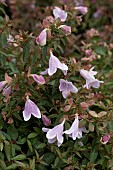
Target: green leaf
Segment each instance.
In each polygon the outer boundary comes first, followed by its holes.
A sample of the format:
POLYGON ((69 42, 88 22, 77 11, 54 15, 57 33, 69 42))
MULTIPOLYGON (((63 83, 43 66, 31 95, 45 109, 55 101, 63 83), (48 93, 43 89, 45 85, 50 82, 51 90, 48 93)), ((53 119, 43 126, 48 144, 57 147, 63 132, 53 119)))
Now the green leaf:
POLYGON ((37 170, 47 170, 49 169, 44 166, 45 165, 39 164, 37 168, 37 170))
POLYGON ((35 66, 34 65, 36 62, 38 58, 38 54, 36 54, 32 57, 31 66, 35 66))
POLYGON ((49 152, 45 154, 44 155, 42 160, 48 164, 50 164, 54 161, 55 157, 55 154, 50 152, 49 152))
POLYGON ((35 170, 35 156, 32 161, 31 159, 30 162, 30 169, 35 170))
POLYGON ((24 46, 23 51, 23 57, 24 65, 26 65, 27 64, 29 60, 30 48, 30 42, 27 42, 29 43, 22 45, 24 46))
POLYGON ((15 161, 15 162, 18 166, 22 168, 27 169, 26 167, 26 163, 25 165, 24 163, 19 161, 15 161))
POLYGON ((42 144, 37 145, 36 149, 42 149, 47 145, 44 143, 40 143, 42 144))
POLYGON ((108 163, 108 168, 109 168, 113 167, 113 158, 109 160, 108 163))
POLYGON ((93 123, 90 122, 89 125, 89 130, 92 132, 94 132, 94 127, 93 123))
POLYGON ((3 149, 3 142, 0 142, 0 151, 4 150, 3 149))
POLYGON ((112 133, 113 131, 113 121, 109 121, 109 128, 112 133))
POLYGON ((103 46, 96 46, 94 49, 95 52, 100 55, 106 56, 107 54, 107 48, 103 46))
POLYGON ((31 143, 28 139, 27 142, 30 152, 31 151, 32 153, 33 149, 33 148, 31 143))
POLYGON ((8 141, 4 141, 5 145, 4 147, 6 156, 9 162, 11 159, 11 154, 12 156, 11 151, 11 145, 8 141))
POLYGON ((0 167, 4 170, 6 170, 6 165, 4 161, 0 159, 0 167))
POLYGON ((19 166, 15 163, 12 164, 5 169, 7 170, 17 170, 15 169, 19 166))
POLYGON ((25 137, 21 139, 18 139, 18 141, 16 143, 20 145, 24 144, 26 141, 26 137, 25 137))
POLYGON ((31 132, 28 136, 28 139, 33 138, 35 138, 38 134, 34 132, 32 134, 31 132))
POLYGON ((42 49, 42 56, 44 61, 46 61, 47 48, 47 46, 44 46, 42 49))
POLYGON ((26 159, 26 155, 24 154, 20 154, 12 158, 12 160, 22 160, 26 159))
POLYGON ((90 162, 94 163, 98 155, 98 151, 97 151, 94 149, 90 154, 90 162))
POLYGON ((67 165, 63 160, 63 159, 57 157, 55 160, 54 164, 54 168, 58 168, 65 167, 67 165))
POLYGON ((16 140, 18 137, 18 132, 16 128, 11 126, 9 126, 7 130, 8 135, 10 136, 12 140, 16 140))
POLYGON ((5 139, 5 137, 1 131, 0 133, 0 141, 4 141, 5 139))

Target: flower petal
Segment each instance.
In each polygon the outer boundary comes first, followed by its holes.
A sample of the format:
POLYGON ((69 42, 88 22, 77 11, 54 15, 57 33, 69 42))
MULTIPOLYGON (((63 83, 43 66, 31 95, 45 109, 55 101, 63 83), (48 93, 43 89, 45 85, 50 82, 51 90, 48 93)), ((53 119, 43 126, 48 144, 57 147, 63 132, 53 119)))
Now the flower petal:
POLYGON ((68 90, 64 90, 62 91, 62 95, 66 100, 67 97, 71 95, 71 94, 68 90))
POLYGON ((49 130, 46 135, 46 136, 48 139, 52 139, 56 137, 57 132, 58 128, 57 127, 53 127, 55 128, 49 130))
POLYGON ((9 87, 6 86, 3 90, 3 95, 5 96, 9 96, 10 95, 12 90, 10 85, 9 87))
POLYGON ((41 118, 41 113, 39 109, 36 104, 29 99, 30 104, 31 108, 31 112, 32 110, 31 114, 36 117, 39 118, 41 118))
POLYGON ((36 117, 39 118, 41 118, 41 114, 39 109, 36 104, 29 99, 27 99, 25 104, 25 108, 23 112, 23 116, 25 121, 27 121, 31 118, 31 114, 36 117))
POLYGON ((56 19, 60 18, 62 22, 63 21, 64 22, 66 20, 67 16, 67 12, 66 12, 58 7, 55 7, 55 9, 53 9, 53 14, 55 18, 56 19))
POLYGON ((46 30, 45 28, 36 39, 36 43, 42 46, 46 45, 46 39, 47 35, 46 30))
POLYGON ((44 132, 47 132, 51 129, 47 128, 42 128, 43 133, 44 132))
POLYGON ((31 74, 31 75, 36 82, 40 84, 44 84, 45 82, 45 80, 43 76, 35 74, 31 74))
POLYGON ((32 108, 31 107, 28 100, 27 100, 25 104, 25 107, 23 112, 23 116, 25 121, 28 121, 31 117, 32 108))
POLYGON ((0 84, 0 91, 1 91, 3 87, 7 84, 7 81, 1 81, 0 84))
POLYGON ((44 75, 48 74, 48 69, 46 69, 46 70, 40 73, 40 74, 44 75))
POLYGON ((72 124, 72 125, 69 130, 64 131, 65 134, 70 134, 74 132, 74 130, 77 134, 79 123, 78 117, 77 115, 73 123, 72 124))
POLYGON ((77 93, 78 91, 78 90, 71 82, 70 87, 70 91, 73 93, 77 93))
POLYGON ((48 143, 54 143, 56 140, 56 138, 52 138, 54 139, 48 139, 48 143))

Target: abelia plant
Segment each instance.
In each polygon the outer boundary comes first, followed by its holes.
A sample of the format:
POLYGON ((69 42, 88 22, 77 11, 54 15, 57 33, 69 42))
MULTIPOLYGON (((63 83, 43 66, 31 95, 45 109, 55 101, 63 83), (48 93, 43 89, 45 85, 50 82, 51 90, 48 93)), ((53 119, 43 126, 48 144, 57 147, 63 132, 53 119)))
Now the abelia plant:
MULTIPOLYGON (((38 8, 39 11, 44 13, 44 18, 41 24, 37 23, 40 29, 36 28, 36 32, 29 33, 25 31, 14 31, 10 21, 7 16, 4 18, 0 28, 1 32, 0 57, 1 74, 0 81, 0 108, 1 112, 0 119, 0 168, 4 170, 11 169, 28 169, 32 170, 39 169, 57 169, 61 170, 76 169, 82 170, 89 169, 107 169, 112 168, 112 161, 113 133, 112 94, 109 98, 108 87, 111 87, 107 81, 107 77, 102 68, 101 61, 103 64, 105 58, 104 68, 111 69, 111 65, 108 62, 112 52, 112 45, 109 45, 101 40, 102 37, 98 30, 93 29, 83 32, 86 23, 85 16, 90 11, 87 7, 82 5, 76 6, 64 6, 64 8, 55 5, 55 7, 48 8, 45 10, 38 8), (110 56, 106 59, 106 55, 110 56), (83 22, 82 26, 82 19, 84 17, 83 22)), ((110 76, 112 77, 112 72, 110 76)))

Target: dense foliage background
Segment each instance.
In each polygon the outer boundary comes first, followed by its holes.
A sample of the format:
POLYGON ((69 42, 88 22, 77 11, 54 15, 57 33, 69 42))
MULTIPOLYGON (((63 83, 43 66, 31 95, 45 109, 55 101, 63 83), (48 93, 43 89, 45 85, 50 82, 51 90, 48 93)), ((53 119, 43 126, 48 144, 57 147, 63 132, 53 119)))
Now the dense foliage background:
POLYGON ((8 78, 7 85, 0 87, 0 170, 45 170, 49 169, 68 170, 113 170, 113 81, 113 9, 112 0, 79 0, 58 0, 60 1, 45 0, 41 1, 37 0, 25 0, 21 2, 18 0, 11 0, 7 1, 1 1, 0 6, 0 80, 1 84, 8 78), (64 118, 66 119, 64 126, 65 130, 70 128, 74 120, 75 114, 78 114, 80 127, 85 127, 86 131, 82 133, 82 138, 74 140, 64 134, 64 143, 58 148, 57 143, 49 144, 45 134, 42 130, 43 127, 53 128, 62 122, 64 118), (40 75, 42 71, 47 70, 50 57, 50 49, 57 58, 68 66, 68 74, 65 76, 59 68, 53 76, 44 75, 45 83, 43 84, 37 83, 30 74, 35 74, 40 75), (85 80, 80 74, 80 69, 90 70, 94 65, 94 70, 98 72, 96 76, 98 80, 104 81, 99 88, 93 88, 88 89, 83 87, 85 80), (32 116, 28 121, 24 121, 23 110, 25 109, 26 97, 27 95, 39 108, 43 117, 39 119, 32 116), (65 79, 74 84, 78 89, 78 93, 73 94, 65 99, 59 89, 59 79, 65 79), (49 16, 53 17, 53 10, 56 5, 69 13, 66 21, 62 23, 59 19, 47 18, 49 16), (47 43, 43 46, 37 45, 36 39, 44 28, 49 28, 47 38, 47 43), (80 6, 88 7, 88 11, 85 15, 78 13, 73 7, 80 6), (71 34, 68 35, 59 28, 60 25, 66 25, 71 26, 71 34), (46 119, 43 118, 45 114, 46 119))

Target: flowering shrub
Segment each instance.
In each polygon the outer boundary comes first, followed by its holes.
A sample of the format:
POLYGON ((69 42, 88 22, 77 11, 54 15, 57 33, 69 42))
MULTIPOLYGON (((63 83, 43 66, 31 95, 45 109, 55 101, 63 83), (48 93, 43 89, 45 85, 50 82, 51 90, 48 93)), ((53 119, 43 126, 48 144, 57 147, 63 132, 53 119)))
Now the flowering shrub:
POLYGON ((110 89, 112 90, 112 82, 109 77, 112 76, 112 72, 108 72, 111 68, 112 54, 112 44, 104 42, 100 32, 92 28, 88 30, 82 35, 77 29, 82 26, 82 20, 87 17, 88 7, 75 4, 78 6, 67 6, 63 9, 59 6, 52 7, 49 12, 52 16, 45 16, 42 22, 42 30, 30 33, 26 31, 19 31, 18 33, 10 26, 15 24, 11 22, 6 14, 0 21, 0 41, 1 39, 0 48, 0 112, 0 168, 4 170, 21 169, 38 170, 55 169, 73 170, 76 169, 80 170, 91 169, 113 169, 113 114, 112 110, 113 106, 112 102, 113 98, 110 89))

